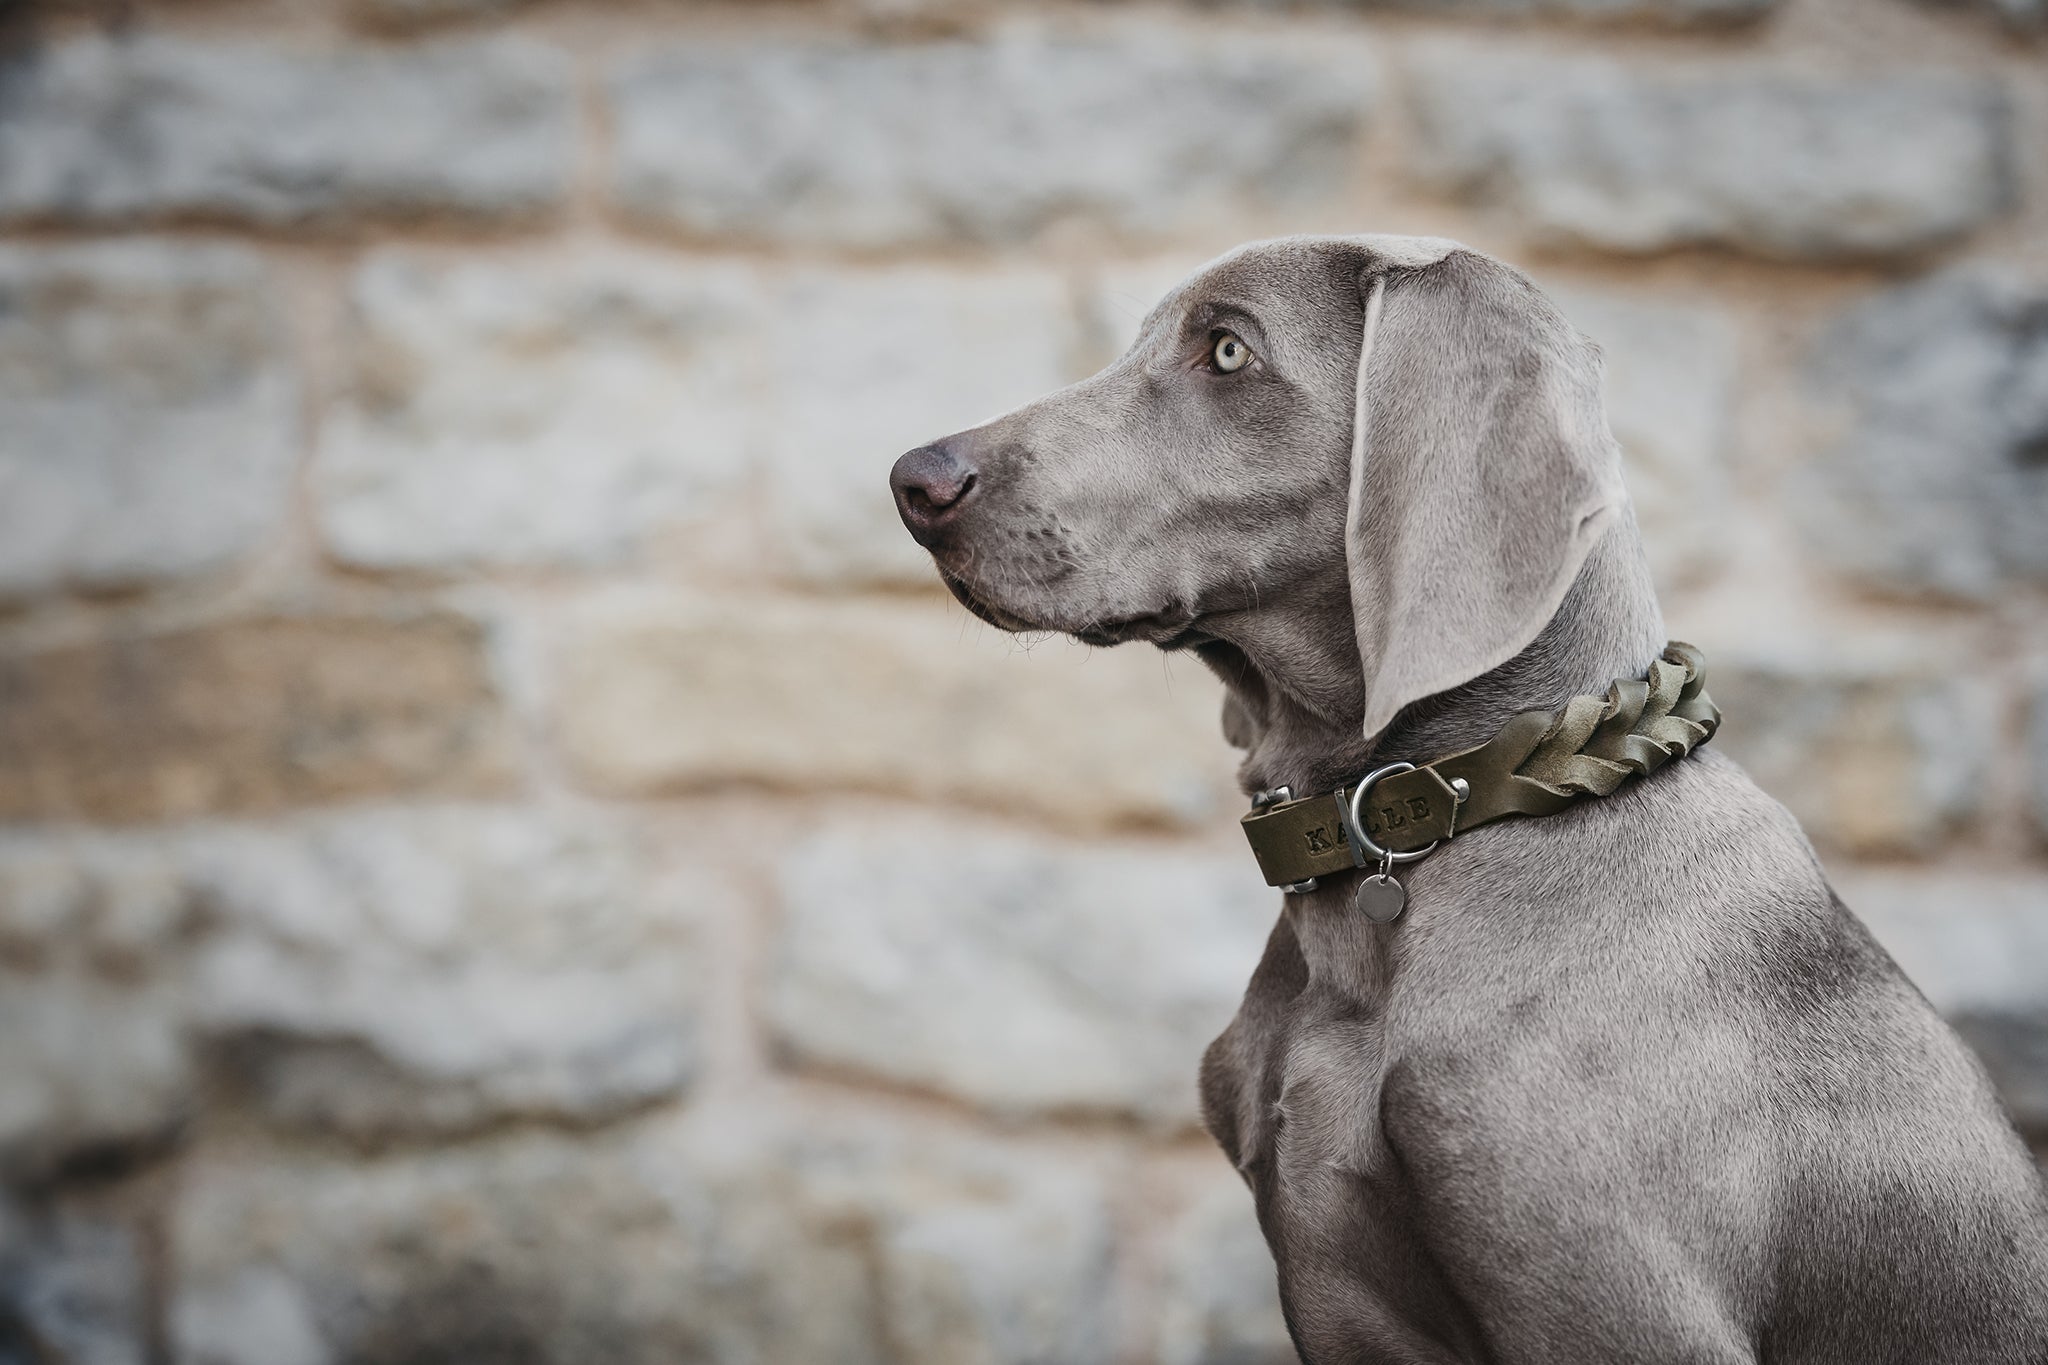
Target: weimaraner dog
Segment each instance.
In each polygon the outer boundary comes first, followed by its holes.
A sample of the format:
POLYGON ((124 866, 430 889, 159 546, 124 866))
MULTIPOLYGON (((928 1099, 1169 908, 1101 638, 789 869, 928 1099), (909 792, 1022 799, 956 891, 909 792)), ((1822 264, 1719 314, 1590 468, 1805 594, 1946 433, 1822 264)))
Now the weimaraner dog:
POLYGON ((1251 1187, 1295 1345, 1305 1362, 2040 1364, 2048 1361, 2048 1195, 1976 1062, 1835 895, 1794 819, 1711 747, 1689 751, 1712 727, 1690 650, 1668 645, 1601 405, 1598 354, 1519 272, 1446 240, 1289 238, 1242 248, 1203 268, 1155 308, 1130 352, 1095 377, 900 458, 891 477, 901 516, 965 606, 998 627, 1193 650, 1221 677, 1244 788, 1297 809, 1395 762, 1427 764, 1503 736, 1536 711, 1589 717, 1670 709, 1680 679, 1693 699, 1644 731, 1634 776, 1548 810, 1460 831, 1425 858, 1389 871, 1396 808, 1340 828, 1342 870, 1294 880, 1239 1013, 1203 1060, 1206 1124, 1251 1187))

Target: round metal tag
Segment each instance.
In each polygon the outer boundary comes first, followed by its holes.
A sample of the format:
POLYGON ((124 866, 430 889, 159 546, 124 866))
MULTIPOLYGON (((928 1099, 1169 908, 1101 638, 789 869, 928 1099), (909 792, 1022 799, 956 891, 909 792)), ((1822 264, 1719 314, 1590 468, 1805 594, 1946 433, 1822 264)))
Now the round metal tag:
POLYGON ((1391 876, 1376 873, 1362 879, 1355 892, 1354 905, 1357 910, 1376 923, 1389 923, 1397 919, 1404 911, 1406 900, 1405 888, 1391 876))

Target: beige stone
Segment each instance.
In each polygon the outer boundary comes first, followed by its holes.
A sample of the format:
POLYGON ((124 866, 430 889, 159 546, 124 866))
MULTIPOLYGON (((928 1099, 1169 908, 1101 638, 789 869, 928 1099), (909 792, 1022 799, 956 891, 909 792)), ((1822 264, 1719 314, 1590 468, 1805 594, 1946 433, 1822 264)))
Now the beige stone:
POLYGON ((1998 697, 1978 679, 1944 676, 1935 667, 1853 658, 1853 651, 1826 657, 1802 650, 1754 648, 1711 657, 1709 688, 1726 716, 1714 743, 1744 764, 1759 785, 1790 808, 1816 843, 1831 851, 1886 857, 1930 854, 1967 829, 1983 808, 1984 784, 1997 735, 1998 697))
POLYGON ((797 792, 856 789, 978 805, 1083 828, 1167 826, 1207 820, 1237 807, 1228 778, 1232 754, 1219 735, 1220 687, 1190 660, 1163 660, 1146 645, 1095 651, 1057 639, 1034 643, 998 634, 949 604, 751 599, 675 599, 599 609, 572 631, 563 649, 554 721, 571 768, 582 782, 608 792, 642 794, 749 784, 797 792))
POLYGON ((1640 302, 1619 293, 1561 290, 1552 298, 1571 321, 1601 346, 1604 359, 1603 401, 1611 428, 1623 451, 1625 478, 1657 585, 1666 592, 1705 579, 1724 564, 1730 542, 1733 502, 1727 458, 1738 384, 1736 332, 1727 316, 1715 309, 1640 302))
POLYGON ((0 818, 136 820, 225 812, 258 812, 379 793, 481 794, 512 786, 510 736, 488 673, 482 628, 465 618, 430 614, 411 618, 257 619, 0 657, 0 818))
POLYGON ((1174 845, 1143 849, 1020 834, 992 823, 903 816, 889 820, 832 820, 815 834, 795 839, 775 869, 779 928, 762 1002, 783 1055, 803 1065, 865 1074, 955 1097, 1004 1115, 1086 1112, 1133 1116, 1161 1128, 1194 1128, 1198 1118, 1196 1078, 1202 1049, 1226 1026, 1260 957, 1280 902, 1240 848, 1174 845))

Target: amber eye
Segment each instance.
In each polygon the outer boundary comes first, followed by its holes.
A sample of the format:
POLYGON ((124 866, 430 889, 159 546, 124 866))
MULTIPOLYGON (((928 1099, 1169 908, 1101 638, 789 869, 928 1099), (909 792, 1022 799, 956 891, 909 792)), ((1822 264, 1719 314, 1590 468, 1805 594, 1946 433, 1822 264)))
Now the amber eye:
POLYGON ((1220 373, 1232 373, 1242 368, 1251 358, 1251 353, 1247 345, 1236 335, 1225 332, 1217 335, 1213 345, 1211 358, 1214 368, 1220 373))

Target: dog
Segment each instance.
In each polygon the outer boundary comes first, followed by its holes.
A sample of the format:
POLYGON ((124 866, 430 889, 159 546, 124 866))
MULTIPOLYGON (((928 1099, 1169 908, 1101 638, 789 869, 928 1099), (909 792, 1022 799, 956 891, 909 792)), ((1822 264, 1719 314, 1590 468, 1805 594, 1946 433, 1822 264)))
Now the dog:
MULTIPOLYGON (((2048 1362, 2048 1193, 1977 1062, 1835 895, 1794 818, 1709 745, 1555 813, 1473 827, 1398 872, 1385 860, 1291 887, 1238 1014, 1205 1054, 1199 1078, 1205 1124, 1251 1189, 1296 1350, 1305 1362, 2034 1365, 2048 1362), (1384 923, 1353 898, 1367 879, 1399 883, 1406 911, 1384 923)), ((998 627, 1195 652, 1225 684, 1224 725, 1247 793, 1327 793, 1395 760, 1422 763, 1484 743, 1517 718, 1644 678, 1668 641, 1599 398, 1600 358, 1521 273, 1445 239, 1294 237, 1247 245, 1205 266, 1159 303, 1126 355, 1092 378, 899 458, 890 478, 900 517, 967 610, 998 627)))

